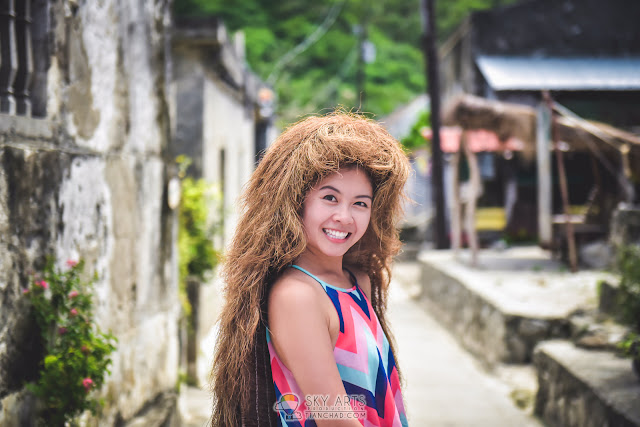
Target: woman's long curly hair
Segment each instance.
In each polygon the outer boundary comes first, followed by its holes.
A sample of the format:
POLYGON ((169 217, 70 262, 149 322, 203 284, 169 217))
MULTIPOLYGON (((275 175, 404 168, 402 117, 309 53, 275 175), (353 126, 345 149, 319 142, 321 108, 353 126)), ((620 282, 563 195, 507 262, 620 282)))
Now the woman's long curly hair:
POLYGON ((250 369, 258 327, 266 322, 266 301, 270 287, 278 276, 305 250, 306 240, 301 218, 301 207, 307 193, 316 182, 341 168, 356 165, 366 172, 371 180, 374 194, 370 224, 362 239, 345 254, 344 264, 355 266, 368 274, 371 282, 371 304, 392 347, 394 341, 385 317, 392 257, 397 254, 401 246, 396 226, 402 212, 403 188, 409 173, 408 160, 397 141, 379 124, 369 119, 349 113, 337 112, 321 117, 309 117, 289 127, 266 152, 246 186, 241 201, 242 211, 234 237, 226 253, 223 269, 225 303, 219 319, 219 330, 211 376, 214 403, 212 426, 239 426, 237 401, 243 408, 250 404, 247 394, 252 378, 250 369))

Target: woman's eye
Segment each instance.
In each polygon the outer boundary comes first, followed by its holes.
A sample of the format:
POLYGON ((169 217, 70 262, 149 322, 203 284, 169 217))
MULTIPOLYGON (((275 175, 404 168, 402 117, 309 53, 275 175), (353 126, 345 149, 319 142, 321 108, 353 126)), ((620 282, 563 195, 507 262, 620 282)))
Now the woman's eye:
POLYGON ((368 207, 368 206, 365 202, 359 201, 360 202, 356 202, 355 205, 363 207, 368 207))
POLYGON ((335 201, 337 200, 335 196, 331 195, 327 195, 322 198, 325 200, 331 201, 335 201))

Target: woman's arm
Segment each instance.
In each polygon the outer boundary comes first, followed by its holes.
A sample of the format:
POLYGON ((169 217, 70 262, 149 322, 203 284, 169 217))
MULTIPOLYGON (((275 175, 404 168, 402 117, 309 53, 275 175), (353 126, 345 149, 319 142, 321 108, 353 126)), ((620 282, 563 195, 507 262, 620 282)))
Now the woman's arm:
MULTIPOLYGON (((292 372, 297 383, 305 396, 299 396, 302 400, 309 396, 329 396, 327 404, 332 407, 338 397, 343 398, 346 394, 333 353, 333 347, 329 330, 329 313, 326 305, 322 304, 326 296, 323 289, 319 286, 288 276, 276 282, 270 293, 268 306, 269 326, 273 345, 281 361, 292 372)), ((356 418, 342 420, 329 420, 315 419, 318 426, 362 426, 356 418)))

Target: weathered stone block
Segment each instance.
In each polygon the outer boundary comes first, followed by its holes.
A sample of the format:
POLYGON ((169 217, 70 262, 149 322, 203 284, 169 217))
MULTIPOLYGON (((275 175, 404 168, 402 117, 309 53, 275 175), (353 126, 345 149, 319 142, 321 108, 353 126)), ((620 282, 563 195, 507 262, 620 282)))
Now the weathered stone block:
POLYGON ((536 254, 529 259, 515 252, 503 251, 480 268, 472 268, 461 260, 456 260, 451 251, 429 251, 419 254, 422 270, 420 301, 427 306, 430 312, 454 334, 467 349, 488 365, 499 363, 530 363, 536 343, 547 339, 568 337, 570 333, 569 317, 576 307, 589 306, 590 295, 595 295, 595 279, 588 275, 583 278, 576 276, 566 277, 555 273, 539 271, 539 263, 550 263, 536 254), (567 299, 559 299, 559 294, 567 295, 567 299), (511 270, 520 271, 516 276, 511 270))
POLYGON ((34 396, 25 390, 15 393, 11 393, 0 400, 0 426, 7 427, 36 427, 35 419, 36 403, 34 396))
POLYGON ((539 388, 534 411, 549 427, 600 427, 604 426, 629 427, 640 425, 640 407, 637 403, 640 395, 640 383, 631 371, 631 362, 627 359, 622 359, 609 352, 580 349, 565 341, 548 341, 539 345, 534 354, 534 363, 538 373, 539 388))
POLYGON ((627 244, 640 244, 640 207, 623 204, 620 204, 612 215, 609 242, 615 247, 627 244))

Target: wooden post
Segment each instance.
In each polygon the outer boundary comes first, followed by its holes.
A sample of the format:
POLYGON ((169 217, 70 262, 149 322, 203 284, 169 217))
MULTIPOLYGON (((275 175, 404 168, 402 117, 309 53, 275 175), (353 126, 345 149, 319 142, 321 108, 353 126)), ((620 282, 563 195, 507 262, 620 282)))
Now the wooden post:
POLYGON ((552 243, 552 197, 551 162, 550 144, 551 134, 551 122, 550 111, 546 103, 541 102, 537 110, 536 137, 537 177, 538 221, 538 233, 539 245, 543 248, 550 248, 552 243))
POLYGON ((479 245, 475 223, 476 217, 476 208, 477 200, 481 192, 481 180, 477 156, 466 142, 466 132, 463 132, 461 139, 469 167, 470 182, 468 198, 465 209, 465 218, 466 230, 469 243, 469 247, 471 252, 471 265, 477 268, 478 262, 478 255, 479 245))
POLYGON ((434 225, 433 230, 437 249, 445 249, 448 245, 446 237, 445 208, 443 177, 443 158, 440 143, 440 104, 438 62, 438 53, 435 46, 436 40, 435 13, 435 0, 421 0, 421 7, 422 21, 424 33, 422 38, 424 55, 426 60, 427 82, 429 92, 432 135, 431 145, 432 163, 432 196, 434 207, 434 225))
MULTIPOLYGON (((451 174, 452 186, 452 199, 449 204, 451 213, 450 217, 451 225, 451 242, 454 253, 454 257, 458 257, 461 244, 461 208, 459 174, 459 169, 460 153, 463 147, 459 146, 458 150, 452 156, 450 165, 452 170, 451 174)), ((462 143, 462 135, 461 137, 461 145, 462 143)))
POLYGON ((630 165, 629 156, 630 149, 628 144, 622 144, 619 150, 621 157, 622 172, 619 177, 619 182, 622 183, 622 187, 624 198, 626 203, 633 204, 635 197, 635 192, 634 187, 631 180, 632 177, 630 165))
POLYGON ((572 272, 577 272, 577 254, 575 242, 575 236, 570 214, 568 188, 562 150, 558 147, 557 129, 556 120, 553 111, 553 103, 548 92, 544 92, 544 96, 551 114, 551 131, 556 157, 559 181, 563 203, 563 209, 565 217, 566 235, 568 247, 570 268, 572 272))

